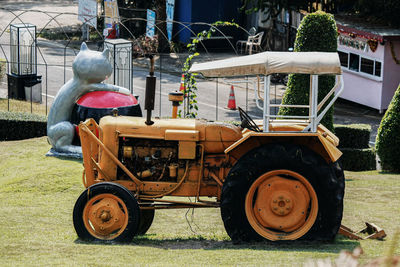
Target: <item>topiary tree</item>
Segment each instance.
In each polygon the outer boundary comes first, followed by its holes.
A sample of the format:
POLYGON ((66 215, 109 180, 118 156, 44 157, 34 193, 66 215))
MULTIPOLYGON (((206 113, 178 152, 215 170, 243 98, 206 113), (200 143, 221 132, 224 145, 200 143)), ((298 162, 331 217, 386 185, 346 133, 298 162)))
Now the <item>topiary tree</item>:
POLYGON ((394 96, 380 124, 377 135, 376 140, 376 151, 380 158, 381 162, 381 166, 383 170, 396 172, 400 172, 400 105, 400 85, 396 91, 394 96))
MULTIPOLYGON (((307 52, 311 51, 328 52, 337 52, 337 28, 336 23, 332 15, 321 11, 317 11, 304 17, 298 29, 295 42, 294 49, 295 52, 307 52)), ((290 74, 289 77, 287 89, 282 101, 283 104, 294 104, 305 105, 309 103, 310 75, 300 74, 290 74)), ((332 75, 319 75, 318 90, 318 100, 321 101, 330 90, 331 90, 335 83, 335 77, 332 75)), ((280 108, 278 115, 299 115, 303 116, 309 113, 308 109, 292 108, 280 108)), ((324 126, 333 131, 333 106, 332 106, 321 121, 324 126)))

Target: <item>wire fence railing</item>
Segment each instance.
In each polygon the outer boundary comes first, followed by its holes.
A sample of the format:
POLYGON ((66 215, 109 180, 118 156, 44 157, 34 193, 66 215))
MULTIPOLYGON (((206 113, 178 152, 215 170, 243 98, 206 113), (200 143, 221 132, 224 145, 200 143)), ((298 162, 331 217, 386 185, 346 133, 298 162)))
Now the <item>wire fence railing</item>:
MULTIPOLYGON (((0 57, 5 59, 6 70, 7 74, 0 83, 0 101, 7 101, 7 110, 13 111, 20 106, 14 99, 24 98, 29 104, 30 108, 29 112, 39 111, 47 115, 51 106, 52 102, 58 91, 73 75, 72 64, 75 57, 78 53, 82 40, 78 40, 80 26, 63 25, 59 20, 64 16, 70 17, 79 15, 75 13, 67 13, 47 12, 36 10, 24 10, 20 11, 0 8, 0 11, 8 12, 12 18, 7 25, 3 25, 0 31, 0 57), (10 24, 26 24, 30 22, 25 18, 30 14, 40 14, 43 18, 42 22, 34 36, 29 36, 35 41, 30 45, 35 47, 36 59, 34 63, 37 71, 34 75, 40 76, 40 85, 24 86, 24 91, 20 96, 14 97, 10 91, 10 84, 11 64, 20 64, 11 57, 11 51, 15 48, 10 42, 10 24), (54 25, 62 37, 55 40, 43 38, 43 33, 50 29, 54 30, 54 25), (39 90, 40 99, 35 99, 35 91, 39 90)), ((156 58, 156 73, 158 80, 156 95, 156 108, 159 117, 169 116, 171 104, 167 100, 168 92, 179 88, 181 75, 187 54, 186 49, 179 49, 177 43, 172 42, 160 31, 161 44, 168 48, 158 47, 158 51, 167 51, 162 53, 153 51, 139 40, 139 36, 125 25, 133 21, 147 21, 142 18, 122 18, 118 24, 129 35, 124 37, 131 41, 133 46, 138 48, 132 57, 132 65, 129 70, 132 74, 132 92, 139 96, 139 100, 143 101, 144 96, 145 78, 148 73, 148 62, 144 56, 147 52, 154 53, 156 58)), ((223 43, 224 51, 217 53, 209 52, 208 40, 200 40, 198 48, 202 50, 199 59, 204 61, 238 55, 235 45, 235 39, 230 35, 224 32, 225 28, 219 28, 209 23, 199 22, 188 23, 176 21, 172 21, 176 29, 172 37, 172 41, 184 31, 189 32, 192 39, 198 34, 192 28, 214 28, 218 41, 223 43)), ((198 82, 205 88, 207 96, 199 102, 199 106, 203 105, 207 112, 200 113, 199 115, 208 119, 230 118, 230 115, 220 116, 228 111, 224 109, 229 96, 229 80, 211 79, 198 82)), ((239 95, 240 101, 246 110, 258 114, 254 108, 257 104, 252 101, 254 82, 254 78, 247 78, 239 84, 231 83, 237 86, 242 86, 243 90, 239 95)), ((87 42, 90 49, 95 50, 102 50, 107 39, 99 30, 92 28, 94 36, 87 42)), ((237 27, 238 35, 246 36, 249 34, 243 27, 237 27)), ((158 20, 154 27, 159 30, 161 25, 167 22, 158 20)), ((126 71, 122 67, 120 71, 126 71)), ((237 120, 237 114, 233 117, 237 120)))

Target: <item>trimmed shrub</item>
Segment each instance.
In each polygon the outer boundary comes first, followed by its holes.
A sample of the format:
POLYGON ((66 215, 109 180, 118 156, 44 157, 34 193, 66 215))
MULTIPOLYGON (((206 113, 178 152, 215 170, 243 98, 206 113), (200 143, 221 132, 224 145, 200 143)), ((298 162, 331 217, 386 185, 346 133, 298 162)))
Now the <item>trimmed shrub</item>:
POLYGON ((381 121, 378 131, 376 141, 376 149, 378 154, 381 161, 382 170, 397 172, 400 172, 400 85, 396 91, 392 100, 384 116, 381 121))
POLYGON ((42 136, 46 136, 46 130, 47 124, 46 117, 34 114, 22 113, 17 113, 0 111, 0 141, 11 140, 19 140, 42 136))
POLYGON ((357 124, 343 125, 335 124, 334 127, 335 135, 340 139, 338 148, 357 148, 355 149, 369 148, 369 142, 371 130, 371 126, 367 124, 357 124))
POLYGON ((376 170, 376 155, 374 149, 369 147, 369 142, 371 130, 371 126, 367 124, 351 124, 349 125, 334 125, 335 133, 339 140, 339 147, 343 154, 341 158, 342 165, 344 170, 357 171, 376 170))
MULTIPOLYGON (((295 42, 294 51, 299 52, 315 51, 324 52, 337 52, 337 28, 336 23, 332 15, 321 11, 317 11, 304 17, 298 29, 295 42)), ((287 89, 282 101, 283 104, 296 104, 305 105, 309 103, 310 75, 300 74, 290 74, 289 77, 287 89)), ((321 101, 333 87, 335 83, 335 77, 331 75, 319 75, 318 89, 318 101, 321 101)), ((290 108, 280 108, 278 115, 308 115, 308 109, 290 108)), ((322 120, 321 123, 330 130, 333 131, 333 107, 331 107, 322 120)))
POLYGON ((354 171, 358 171, 375 170, 376 168, 376 161, 375 150, 372 148, 359 149, 349 148, 343 148, 340 150, 344 153, 341 158, 342 166, 344 170, 354 171))

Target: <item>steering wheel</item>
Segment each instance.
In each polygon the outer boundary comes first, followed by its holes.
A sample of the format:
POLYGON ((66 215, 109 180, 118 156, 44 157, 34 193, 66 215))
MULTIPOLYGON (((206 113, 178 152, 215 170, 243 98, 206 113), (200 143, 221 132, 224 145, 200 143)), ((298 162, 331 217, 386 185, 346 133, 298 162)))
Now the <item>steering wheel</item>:
POLYGON ((239 112, 241 121, 241 126, 242 128, 246 128, 252 131, 259 132, 261 132, 260 128, 257 125, 245 111, 239 107, 238 108, 239 112))

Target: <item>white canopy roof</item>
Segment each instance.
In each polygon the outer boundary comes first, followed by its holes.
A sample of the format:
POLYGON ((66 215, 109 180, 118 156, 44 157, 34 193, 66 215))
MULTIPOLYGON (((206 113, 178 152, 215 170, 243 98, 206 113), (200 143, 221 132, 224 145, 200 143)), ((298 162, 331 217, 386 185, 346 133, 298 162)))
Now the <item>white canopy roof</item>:
POLYGON ((339 57, 336 52, 271 52, 269 51, 256 54, 202 63, 194 63, 189 71, 192 73, 200 73, 207 77, 224 77, 250 75, 268 75, 274 73, 289 73, 312 74, 341 74, 341 67, 339 57))

